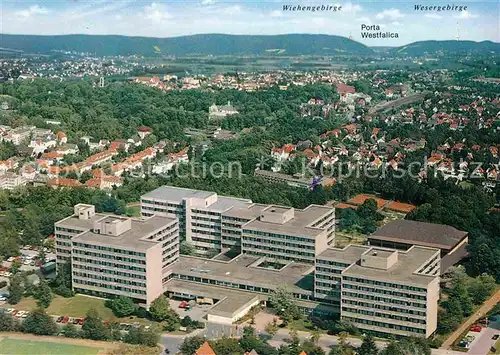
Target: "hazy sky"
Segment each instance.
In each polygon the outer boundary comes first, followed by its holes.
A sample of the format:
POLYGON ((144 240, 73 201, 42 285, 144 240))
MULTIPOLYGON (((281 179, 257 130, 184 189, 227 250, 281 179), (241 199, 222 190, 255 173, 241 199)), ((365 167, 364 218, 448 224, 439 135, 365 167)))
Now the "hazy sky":
POLYGON ((310 33, 333 34, 347 37, 351 35, 353 39, 368 45, 400 45, 420 40, 437 39, 455 39, 458 25, 461 40, 492 40, 500 43, 500 2, 495 0, 448 2, 444 0, 424 0, 413 2, 380 0, 351 2, 311 0, 300 1, 296 0, 170 0, 166 1, 122 0, 0 0, 1 19, 0 28, 1 33, 22 34, 113 34, 143 36, 166 37, 200 33, 257 34, 310 33), (399 39, 361 39, 361 24, 377 24, 383 31, 398 32, 399 39), (282 11, 285 4, 296 4, 316 6, 327 5, 343 6, 340 12, 294 12, 282 11), (449 5, 468 6, 467 11, 415 11, 413 6, 418 5, 449 5))

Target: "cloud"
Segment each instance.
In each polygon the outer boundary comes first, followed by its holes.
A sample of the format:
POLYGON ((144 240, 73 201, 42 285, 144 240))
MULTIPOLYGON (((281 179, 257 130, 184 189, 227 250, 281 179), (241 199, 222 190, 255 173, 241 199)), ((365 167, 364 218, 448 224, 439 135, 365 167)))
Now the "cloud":
POLYGON ((393 20, 404 17, 404 16, 400 11, 399 9, 387 9, 377 14, 376 17, 378 19, 383 19, 387 18, 393 20))
POLYGON ((154 22, 160 22, 171 18, 173 16, 167 12, 164 5, 159 4, 155 3, 150 4, 152 5, 147 5, 144 9, 144 13, 146 17, 154 22))
POLYGON ((274 10, 276 11, 272 11, 270 14, 270 16, 275 18, 280 17, 284 16, 283 15, 283 12, 278 10, 274 10))
POLYGON ((466 11, 461 12, 460 15, 455 16, 455 18, 460 19, 471 19, 476 18, 479 16, 474 14, 473 14, 466 10, 466 11))
POLYGON ((371 22, 370 18, 366 17, 359 17, 361 18, 357 18, 356 21, 361 22, 365 24, 370 24, 371 22))
POLYGON ((17 15, 21 17, 28 18, 34 15, 44 15, 49 13, 50 12, 47 8, 43 8, 38 5, 35 5, 31 6, 27 9, 16 12, 17 15))
POLYGON ((237 5, 233 5, 235 6, 230 6, 225 8, 222 12, 228 15, 234 15, 242 13, 242 9, 241 6, 237 5))
POLYGON ((357 4, 353 4, 349 2, 350 3, 340 4, 336 4, 333 6, 342 6, 342 10, 340 11, 343 13, 355 13, 363 10, 361 6, 357 4))
POLYGON ((215 0, 202 0, 201 3, 201 5, 210 5, 215 3, 217 1, 215 0))
POLYGON ((427 14, 423 15, 427 18, 436 19, 441 19, 442 17, 441 15, 430 13, 431 14, 427 14))
POLYGON ((398 22, 399 21, 395 21, 390 24, 397 27, 402 26, 402 23, 398 22))

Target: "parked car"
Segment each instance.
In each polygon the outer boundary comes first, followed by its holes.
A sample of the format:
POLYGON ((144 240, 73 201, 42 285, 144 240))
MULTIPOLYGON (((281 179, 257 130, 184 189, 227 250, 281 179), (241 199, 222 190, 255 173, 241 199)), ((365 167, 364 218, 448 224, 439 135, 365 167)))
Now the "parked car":
POLYGON ((61 323, 64 318, 63 316, 59 316, 56 320, 57 323, 61 323))
POLYGON ((77 324, 79 324, 79 320, 81 319, 78 318, 74 318, 72 323, 76 325, 77 324))
POLYGON ((495 334, 494 336, 493 334, 492 340, 497 340, 498 338, 499 340, 500 334, 495 334))
POLYGON ((80 318, 79 321, 79 325, 83 325, 85 318, 80 318))
POLYGON ((7 300, 7 296, 5 295, 0 295, 0 301, 6 301, 7 300))
POLYGON ((61 322, 61 323, 65 324, 68 323, 69 319, 69 316, 64 316, 61 322))
POLYGON ((480 325, 474 325, 469 329, 473 332, 481 332, 482 328, 480 325))

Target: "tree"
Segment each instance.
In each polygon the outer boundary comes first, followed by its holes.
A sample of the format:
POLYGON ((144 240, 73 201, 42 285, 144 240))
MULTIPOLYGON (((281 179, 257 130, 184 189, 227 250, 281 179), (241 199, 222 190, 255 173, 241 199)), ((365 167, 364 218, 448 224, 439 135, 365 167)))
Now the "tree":
POLYGON ((72 289, 72 268, 71 263, 63 263, 58 268, 56 277, 53 283, 54 291, 55 293, 64 297, 71 297, 75 294, 72 289))
POLYGON ((312 343, 317 344, 321 336, 321 333, 316 329, 315 329, 310 332, 310 338, 312 343))
POLYGON ((22 276, 18 274, 15 274, 10 277, 8 291, 9 291, 8 302, 10 304, 17 304, 21 299, 23 295, 24 290, 22 284, 22 276))
POLYGON ((40 307, 44 308, 48 308, 50 306, 53 296, 52 298, 52 293, 50 288, 46 281, 42 278, 40 278, 39 283, 34 289, 34 297, 37 301, 37 305, 40 307))
POLYGON ((195 254, 195 250, 193 245, 183 240, 181 243, 179 252, 184 255, 193 255, 195 254))
POLYGON ((103 323, 102 319, 94 308, 91 308, 87 313, 82 327, 83 337, 88 339, 97 340, 107 340, 110 338, 110 334, 109 330, 103 323))
POLYGON ((119 297, 106 301, 106 306, 110 308, 117 317, 125 317, 134 314, 137 308, 137 306, 131 298, 124 296, 119 296, 119 297))
POLYGON ((0 312, 0 331, 15 331, 19 329, 19 324, 17 320, 8 313, 6 312, 0 312))
POLYGON ((196 336, 192 337, 186 337, 181 345, 179 349, 183 354, 195 354, 195 353, 205 341, 205 338, 200 336, 196 336))
POLYGON ((153 320, 159 322, 165 321, 171 317, 171 313, 170 306, 168 298, 164 295, 160 295, 159 297, 154 300, 151 304, 149 311, 153 320))
POLYGON ((329 355, 355 355, 355 353, 352 347, 348 341, 347 340, 348 333, 343 332, 339 334, 339 344, 332 347, 331 352, 330 350, 329 355))
POLYGON ((80 338, 81 336, 82 335, 80 330, 76 328, 76 326, 75 325, 71 323, 67 323, 61 329, 64 336, 68 338, 80 338))
POLYGON ((285 323, 287 323, 292 320, 301 318, 301 314, 294 297, 292 292, 288 290, 286 286, 278 286, 271 294, 269 300, 270 303, 275 310, 278 315, 282 318, 285 323))
POLYGON ((275 318, 273 318, 273 321, 268 323, 265 327, 265 331, 271 335, 274 336, 277 332, 279 328, 277 323, 277 319, 275 318))
POLYGON ((153 325, 147 329, 142 329, 142 333, 140 339, 140 344, 143 345, 151 347, 155 347, 159 343, 161 335, 160 329, 155 325, 153 325))
POLYGON ((57 326, 55 322, 51 316, 47 314, 43 308, 38 308, 29 313, 22 323, 22 327, 25 332, 31 333, 37 335, 54 335, 57 331, 57 326))
POLYGON ((490 296, 493 291, 495 287, 495 280, 491 275, 483 274, 469 282, 468 289, 469 294, 474 304, 481 304, 490 296))
POLYGON ((242 354, 243 350, 239 343, 238 339, 226 337, 225 336, 220 339, 214 342, 210 342, 211 347, 217 355, 227 355, 242 354))
POLYGON ((363 341, 360 347, 358 348, 357 353, 359 355, 377 355, 379 352, 374 340, 372 336, 370 335, 366 335, 368 336, 364 337, 363 341))

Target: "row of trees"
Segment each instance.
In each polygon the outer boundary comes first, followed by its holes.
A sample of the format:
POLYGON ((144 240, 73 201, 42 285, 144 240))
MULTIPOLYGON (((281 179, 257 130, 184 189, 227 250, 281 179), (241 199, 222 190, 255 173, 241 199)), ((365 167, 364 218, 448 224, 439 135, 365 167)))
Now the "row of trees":
POLYGON ((481 275, 475 278, 468 277, 462 269, 455 269, 448 283, 451 285, 444 289, 445 296, 440 303, 441 308, 438 314, 438 332, 442 334, 446 334, 457 328, 462 322, 464 318, 469 316, 474 312, 474 307, 481 304, 489 297, 496 287, 495 279, 491 276, 486 274, 481 275))
MULTIPOLYGON (((254 350, 259 354, 274 355, 298 355, 304 352, 309 355, 325 355, 327 354, 319 344, 319 333, 307 340, 301 341, 296 331, 291 331, 284 344, 277 349, 268 344, 266 336, 258 336, 250 325, 244 328, 242 337, 240 339, 224 337, 220 339, 208 341, 210 345, 217 355, 242 355, 254 350)), ((363 338, 362 344, 357 348, 349 343, 347 333, 340 333, 338 344, 331 347, 327 355, 431 355, 431 350, 425 339, 417 338, 408 338, 397 342, 392 340, 383 350, 379 349, 372 336, 368 335, 363 338)), ((180 349, 183 354, 194 354, 199 347, 207 340, 203 337, 197 336, 186 338, 182 344, 180 349)))
POLYGON ((90 309, 87 313, 81 329, 70 323, 66 324, 61 327, 57 325, 52 316, 48 315, 43 308, 39 308, 30 312, 26 318, 21 323, 7 312, 0 312, 0 331, 20 331, 37 335, 54 335, 59 334, 69 338, 82 338, 94 340, 111 341, 122 341, 132 344, 145 345, 151 347, 155 347, 159 341, 160 337, 160 330, 154 325, 146 329, 144 326, 131 328, 127 333, 120 330, 120 324, 113 322, 105 323, 95 309, 90 309))

